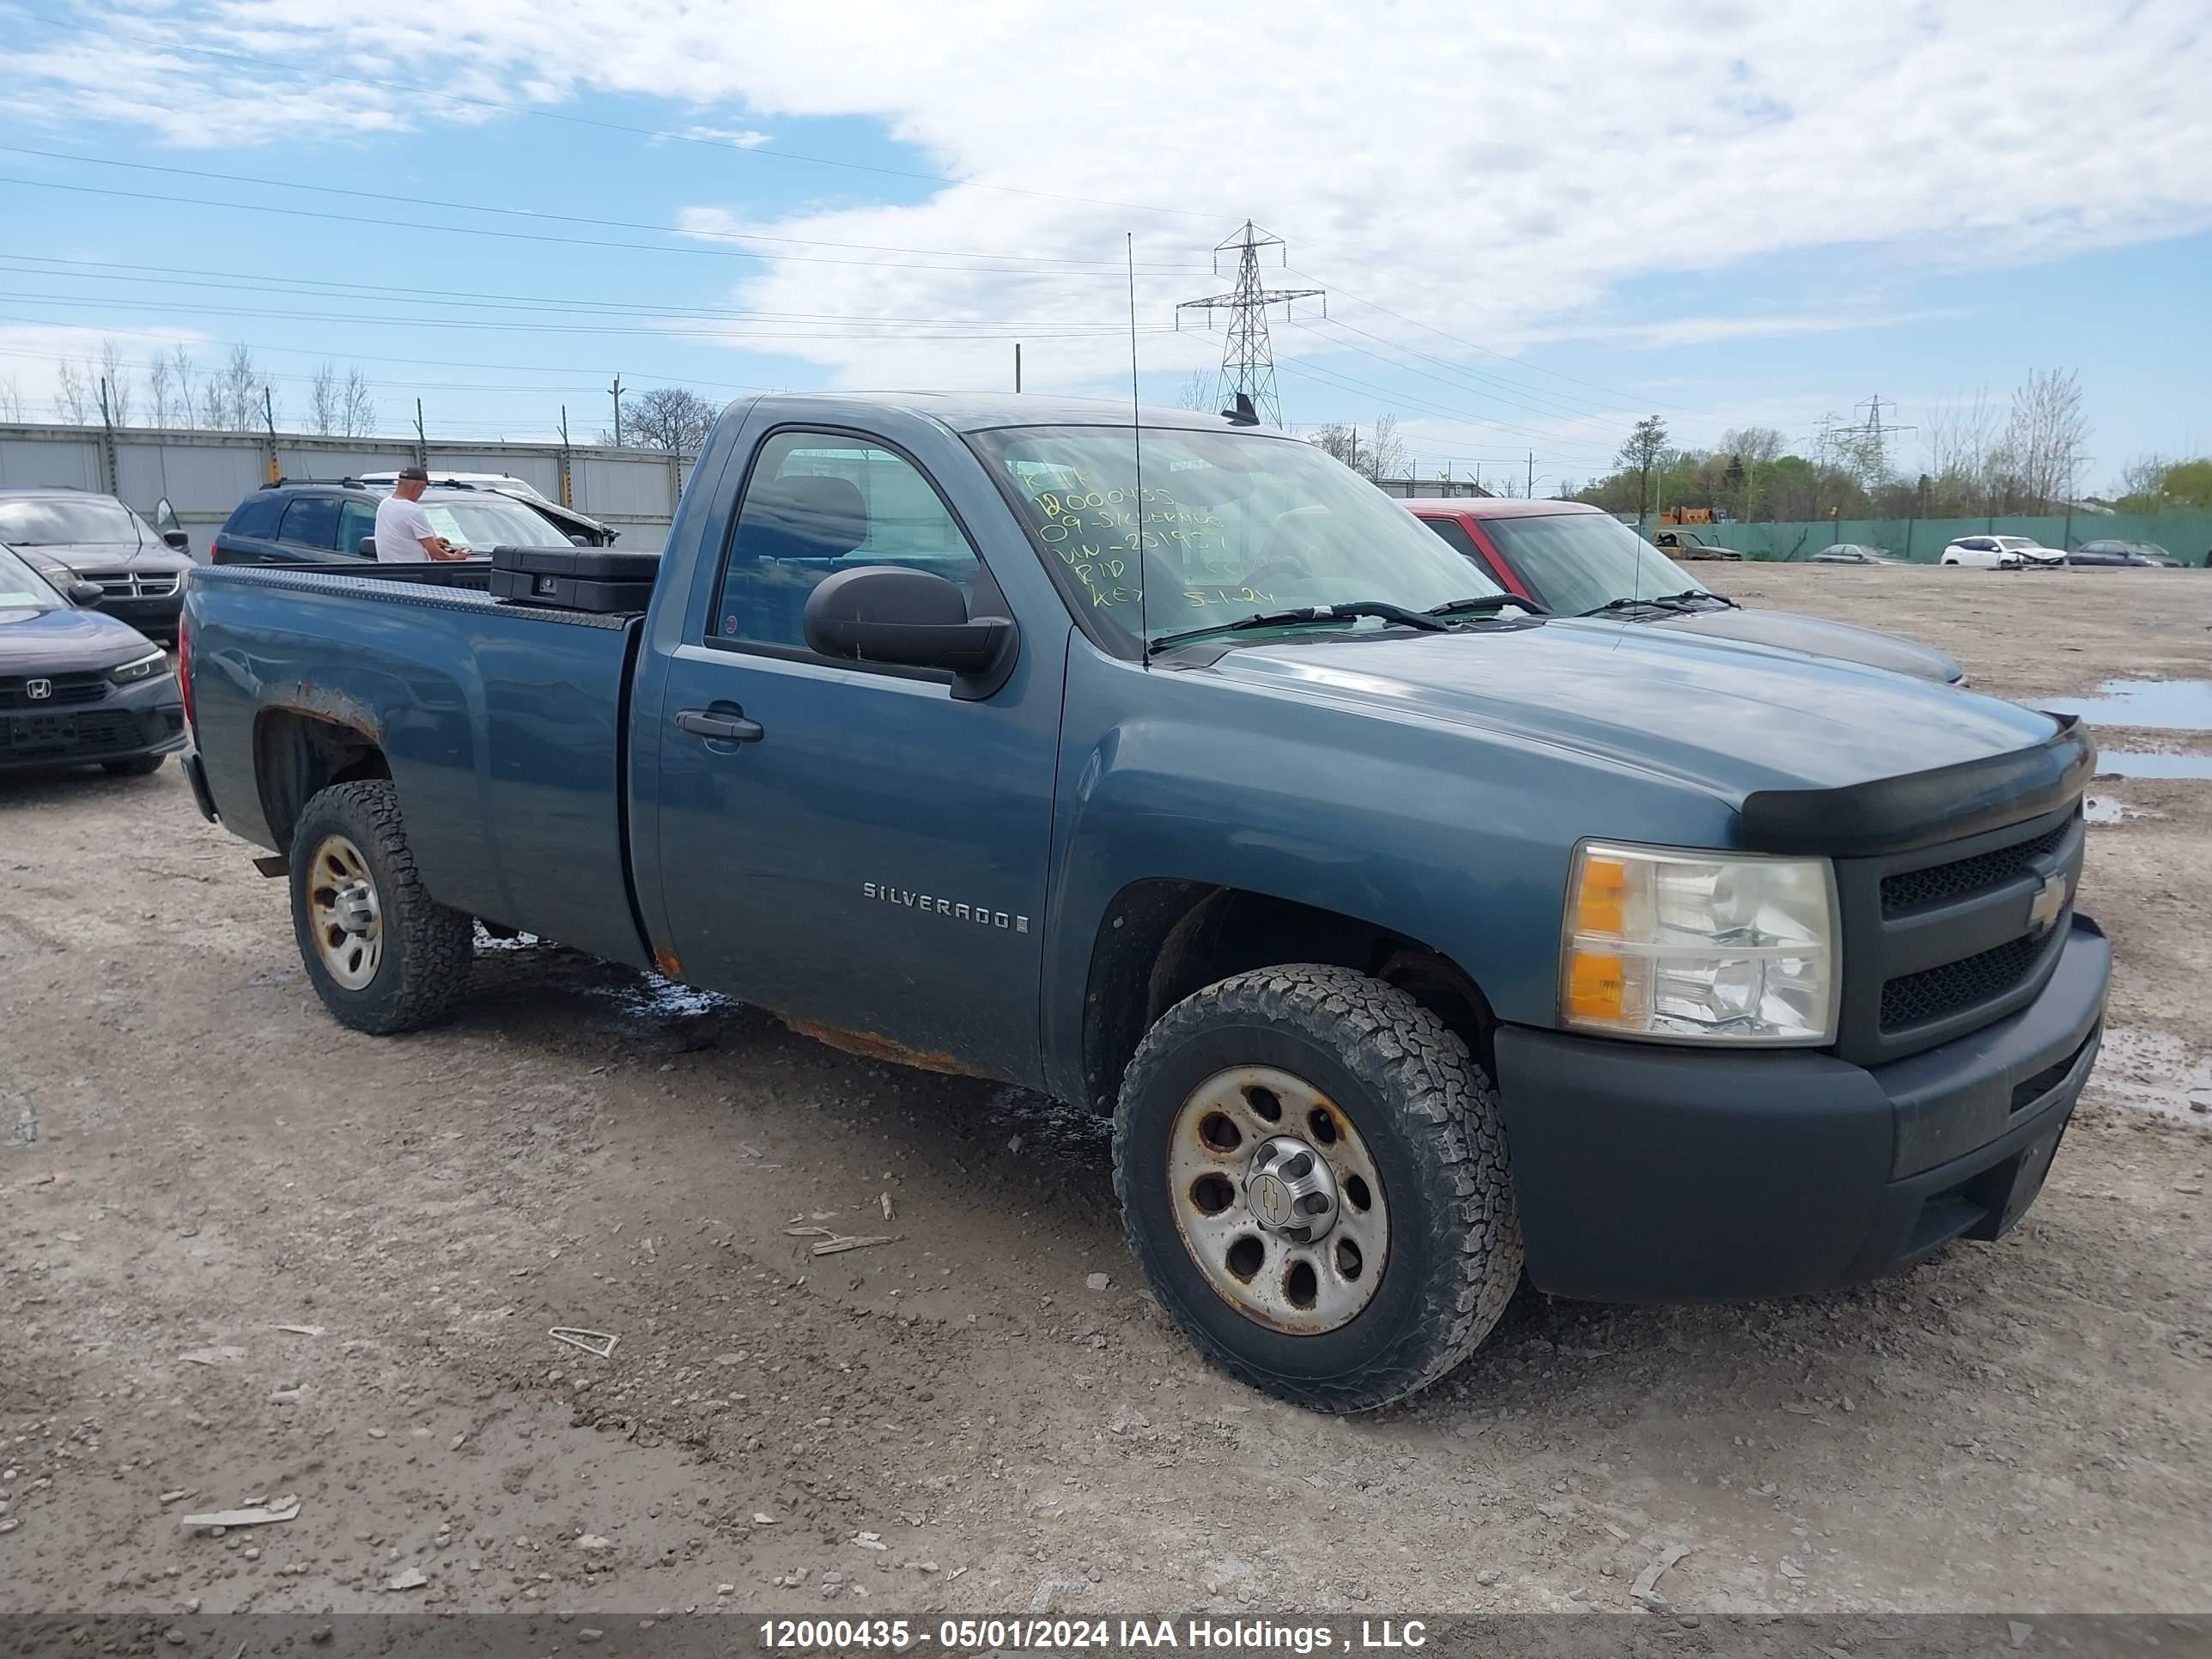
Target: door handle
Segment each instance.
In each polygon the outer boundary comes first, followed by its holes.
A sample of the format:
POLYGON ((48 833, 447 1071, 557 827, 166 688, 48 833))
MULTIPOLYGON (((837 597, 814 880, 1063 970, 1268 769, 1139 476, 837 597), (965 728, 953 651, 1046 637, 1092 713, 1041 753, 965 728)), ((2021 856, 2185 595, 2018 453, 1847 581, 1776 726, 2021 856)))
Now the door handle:
POLYGON ((765 732, 759 722, 743 717, 742 711, 732 705, 720 705, 709 709, 684 709, 675 715, 675 723, 680 730, 710 739, 737 744, 761 741, 765 732))

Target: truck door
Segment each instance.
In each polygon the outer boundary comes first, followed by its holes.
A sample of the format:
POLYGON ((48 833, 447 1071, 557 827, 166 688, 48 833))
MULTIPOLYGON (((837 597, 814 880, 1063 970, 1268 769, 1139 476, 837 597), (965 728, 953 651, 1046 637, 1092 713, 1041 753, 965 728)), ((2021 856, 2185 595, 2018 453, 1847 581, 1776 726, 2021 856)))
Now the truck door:
POLYGON ((814 585, 842 568, 890 562, 932 570, 963 587, 972 616, 1011 614, 967 530, 919 465, 878 439, 835 431, 784 428, 760 441, 720 546, 700 550, 715 568, 711 609, 695 602, 659 690, 657 859, 665 927, 687 978, 792 1018, 883 1041, 915 1056, 1025 1083, 1036 1080, 1036 1015, 1060 688, 1057 674, 1032 678, 1027 647, 1012 680, 988 701, 956 701, 947 676, 824 658, 805 647, 801 613, 814 585))

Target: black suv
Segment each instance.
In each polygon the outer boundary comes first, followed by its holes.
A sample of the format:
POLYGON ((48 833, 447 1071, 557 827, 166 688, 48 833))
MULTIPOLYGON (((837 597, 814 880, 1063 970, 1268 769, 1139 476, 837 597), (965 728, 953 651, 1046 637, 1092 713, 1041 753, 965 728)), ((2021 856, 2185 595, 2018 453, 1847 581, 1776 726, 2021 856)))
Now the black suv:
MULTIPOLYGON (((373 539, 376 507, 391 490, 350 478, 334 482, 281 480, 249 495, 237 507, 211 543, 211 562, 220 564, 328 562, 375 558, 373 539)), ((495 545, 603 545, 613 538, 598 522, 557 506, 454 482, 428 487, 419 501, 439 535, 477 554, 488 554, 495 545)))

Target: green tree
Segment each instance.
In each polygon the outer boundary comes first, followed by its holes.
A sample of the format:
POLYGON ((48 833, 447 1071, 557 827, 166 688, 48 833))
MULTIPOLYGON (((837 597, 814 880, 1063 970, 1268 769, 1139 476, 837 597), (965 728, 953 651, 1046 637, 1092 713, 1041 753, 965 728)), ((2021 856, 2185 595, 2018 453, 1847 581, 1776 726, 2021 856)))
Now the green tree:
POLYGON ((2212 457, 2179 463, 2166 469, 2161 493, 2165 503, 2212 510, 2212 457))

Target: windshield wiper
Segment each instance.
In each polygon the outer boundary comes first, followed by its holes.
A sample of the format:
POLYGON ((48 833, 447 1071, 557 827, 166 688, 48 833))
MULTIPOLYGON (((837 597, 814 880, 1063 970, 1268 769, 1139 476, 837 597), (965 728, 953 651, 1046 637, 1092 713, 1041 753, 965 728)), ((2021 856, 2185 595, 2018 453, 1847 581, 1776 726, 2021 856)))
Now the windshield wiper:
POLYGON ((1288 627, 1369 617, 1429 631, 1447 631, 1451 625, 1430 614, 1377 599, 1299 607, 1251 615, 1233 622, 1198 628, 1160 636, 1150 643, 1154 652, 1214 634, 1277 627, 1288 627))
POLYGON ((1498 594, 1456 599, 1429 609, 1425 614, 1432 617, 1492 614, 1506 608, 1518 607, 1534 616, 1548 615, 1548 608, 1534 600, 1511 594, 1498 594))
POLYGON ((1641 596, 1624 596, 1577 613, 1584 617, 1599 616, 1620 611, 1644 608, 1668 610, 1692 609, 1697 600, 1711 599, 1733 609, 1735 602, 1708 590, 1695 589, 1668 595, 1641 596))

